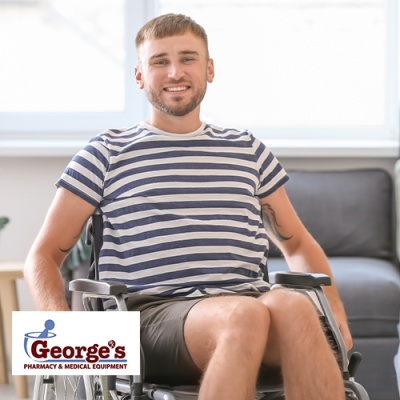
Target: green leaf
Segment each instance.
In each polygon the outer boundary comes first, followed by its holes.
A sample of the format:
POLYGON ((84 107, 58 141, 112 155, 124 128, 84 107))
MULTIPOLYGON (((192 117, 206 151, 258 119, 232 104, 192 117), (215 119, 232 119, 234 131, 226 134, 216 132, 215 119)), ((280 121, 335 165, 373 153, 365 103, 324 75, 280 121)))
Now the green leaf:
POLYGON ((10 222, 9 218, 5 217, 0 217, 0 229, 4 228, 5 225, 10 222))

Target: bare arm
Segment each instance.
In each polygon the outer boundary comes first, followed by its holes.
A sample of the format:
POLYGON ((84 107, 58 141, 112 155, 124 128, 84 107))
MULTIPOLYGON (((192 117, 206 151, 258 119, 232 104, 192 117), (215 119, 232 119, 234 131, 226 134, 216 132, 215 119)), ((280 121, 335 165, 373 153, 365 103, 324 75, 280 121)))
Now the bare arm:
POLYGON ((348 328, 346 315, 336 287, 328 261, 322 249, 307 231, 295 212, 282 186, 276 192, 261 200, 261 204, 266 216, 266 227, 268 235, 271 239, 283 253, 291 271, 323 273, 331 277, 332 282, 332 286, 328 287, 323 287, 345 341, 348 350, 352 347, 352 339, 348 328))
POLYGON ((79 239, 88 219, 93 212, 95 207, 60 186, 57 191, 44 223, 28 255, 24 270, 24 275, 35 304, 40 311, 69 311, 65 298, 64 285, 60 271, 61 264, 79 239))

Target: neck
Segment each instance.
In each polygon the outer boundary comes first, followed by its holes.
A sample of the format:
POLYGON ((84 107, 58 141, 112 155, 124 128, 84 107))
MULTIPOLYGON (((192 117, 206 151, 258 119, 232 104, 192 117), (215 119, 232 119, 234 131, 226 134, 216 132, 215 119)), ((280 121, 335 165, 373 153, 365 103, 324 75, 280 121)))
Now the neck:
POLYGON ((146 121, 146 123, 165 132, 181 134, 185 133, 189 133, 194 131, 198 129, 201 125, 200 117, 199 116, 200 112, 200 108, 199 106, 187 115, 181 117, 173 116, 164 113, 152 106, 151 115, 146 121))

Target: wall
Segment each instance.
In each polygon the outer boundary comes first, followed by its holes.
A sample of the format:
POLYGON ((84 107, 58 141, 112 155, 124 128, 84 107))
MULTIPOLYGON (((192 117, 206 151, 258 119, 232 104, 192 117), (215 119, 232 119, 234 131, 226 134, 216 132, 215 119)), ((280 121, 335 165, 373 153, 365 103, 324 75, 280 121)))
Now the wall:
MULTIPOLYGON (((0 258, 9 258, 24 261, 31 246, 41 226, 56 191, 54 184, 62 173, 71 157, 1 157, 0 162, 0 216, 8 216, 12 222, 0 233, 0 258)), ((292 158, 280 157, 280 161, 286 169, 320 170, 370 168, 382 168, 392 173, 395 162, 394 158, 292 158)), ((35 310, 25 282, 21 279, 17 283, 20 306, 20 310, 35 310)))

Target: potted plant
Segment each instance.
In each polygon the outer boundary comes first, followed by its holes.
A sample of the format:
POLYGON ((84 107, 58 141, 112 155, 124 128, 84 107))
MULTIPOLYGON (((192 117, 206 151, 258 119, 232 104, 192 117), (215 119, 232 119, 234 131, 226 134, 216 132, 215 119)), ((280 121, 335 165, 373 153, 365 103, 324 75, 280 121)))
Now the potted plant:
POLYGON ((3 229, 5 225, 9 222, 9 218, 5 217, 0 217, 0 230, 3 229))

